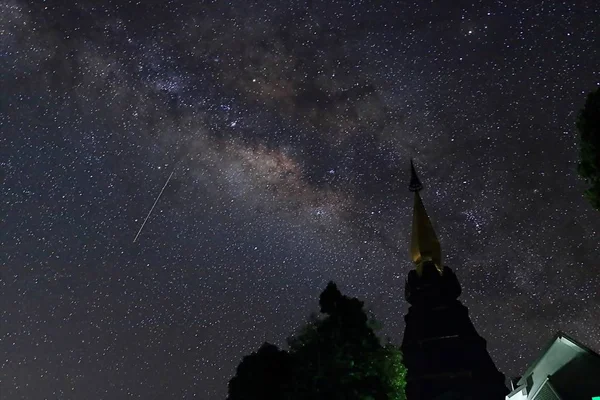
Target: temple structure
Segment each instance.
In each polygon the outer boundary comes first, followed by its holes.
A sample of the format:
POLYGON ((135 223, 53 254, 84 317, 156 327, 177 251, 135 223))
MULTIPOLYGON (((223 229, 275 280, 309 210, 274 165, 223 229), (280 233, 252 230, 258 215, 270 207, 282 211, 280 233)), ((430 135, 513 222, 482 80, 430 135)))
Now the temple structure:
POLYGON ((506 400, 600 400, 600 356, 582 343, 559 330, 542 351, 539 357, 527 370, 522 376, 511 380, 511 392, 506 396, 506 400))
POLYGON ((402 346, 407 373, 406 400, 478 399, 495 400, 504 400, 509 391, 505 384, 505 377, 495 366, 486 349, 486 341, 478 334, 469 317, 468 310, 458 299, 461 293, 461 287, 455 274, 451 269, 443 264, 441 247, 424 206, 420 193, 423 188, 411 160, 411 174, 410 189, 414 194, 413 224, 410 252, 415 268, 409 272, 405 287, 405 298, 411 304, 405 319, 406 324, 402 346))

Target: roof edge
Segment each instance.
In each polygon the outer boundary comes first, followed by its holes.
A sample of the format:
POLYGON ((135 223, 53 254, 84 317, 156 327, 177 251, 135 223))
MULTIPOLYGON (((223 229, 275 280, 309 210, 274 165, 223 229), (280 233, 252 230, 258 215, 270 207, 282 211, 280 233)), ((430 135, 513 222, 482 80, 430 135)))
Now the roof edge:
POLYGON ((553 335, 553 336, 541 350, 538 357, 523 374, 517 383, 518 386, 525 385, 527 378, 533 371, 556 341, 560 339, 566 339, 571 342, 578 347, 585 351, 587 354, 600 359, 600 355, 579 341, 575 339, 571 336, 560 330, 553 335))

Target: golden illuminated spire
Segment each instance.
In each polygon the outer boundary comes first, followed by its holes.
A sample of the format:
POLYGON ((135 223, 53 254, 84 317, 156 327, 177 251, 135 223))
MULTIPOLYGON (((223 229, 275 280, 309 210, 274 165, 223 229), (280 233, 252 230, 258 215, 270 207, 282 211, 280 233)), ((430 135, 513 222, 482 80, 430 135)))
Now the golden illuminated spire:
POLYGON ((414 192, 414 200, 412 232, 410 251, 412 261, 415 263, 417 272, 420 276, 422 274, 423 264, 429 261, 433 262, 440 275, 443 270, 442 264, 441 247, 426 211, 419 193, 423 187, 416 173, 412 159, 411 160, 411 179, 409 187, 410 191, 414 192))

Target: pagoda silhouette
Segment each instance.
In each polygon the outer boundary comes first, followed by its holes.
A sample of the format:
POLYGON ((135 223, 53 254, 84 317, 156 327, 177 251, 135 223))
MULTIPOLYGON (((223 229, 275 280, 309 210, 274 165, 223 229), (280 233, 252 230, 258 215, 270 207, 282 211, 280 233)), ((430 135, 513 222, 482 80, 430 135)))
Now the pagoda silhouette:
POLYGON ((414 203, 410 252, 414 267, 408 274, 405 285, 405 298, 411 304, 405 318, 405 328, 402 346, 407 373, 406 400, 431 400, 470 399, 504 400, 509 391, 505 385, 504 375, 498 370, 487 351, 486 342, 477 332, 469 317, 468 310, 458 299, 461 293, 461 286, 454 272, 442 263, 441 246, 425 209, 420 193, 423 188, 411 159, 411 178, 409 188, 414 194, 414 203))

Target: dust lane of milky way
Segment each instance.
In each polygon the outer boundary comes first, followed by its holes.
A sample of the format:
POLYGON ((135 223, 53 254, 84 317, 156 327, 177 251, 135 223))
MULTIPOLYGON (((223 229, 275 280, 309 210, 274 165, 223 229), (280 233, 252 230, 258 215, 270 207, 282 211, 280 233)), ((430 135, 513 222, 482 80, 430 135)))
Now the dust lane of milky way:
POLYGON ((576 176, 577 140, 573 121, 587 94, 600 83, 600 6, 596 1, 552 2, 527 1, 419 2, 312 1, 246 2, 69 2, 6 0, 0 6, 2 98, 0 148, 0 392, 9 399, 54 397, 68 399, 223 398, 238 361, 266 340, 279 345, 316 310, 318 295, 328 281, 335 280, 345 294, 362 298, 384 324, 382 335, 401 341, 406 306, 402 287, 410 265, 407 249, 412 204, 407 187, 409 158, 414 158, 425 186, 423 199, 439 233, 446 263, 455 270, 464 287, 462 299, 500 369, 510 375, 519 375, 553 333, 560 328, 594 348, 600 349, 599 260, 600 217, 582 198, 583 185, 576 176), (173 174, 136 243, 131 242, 171 170, 173 174))

